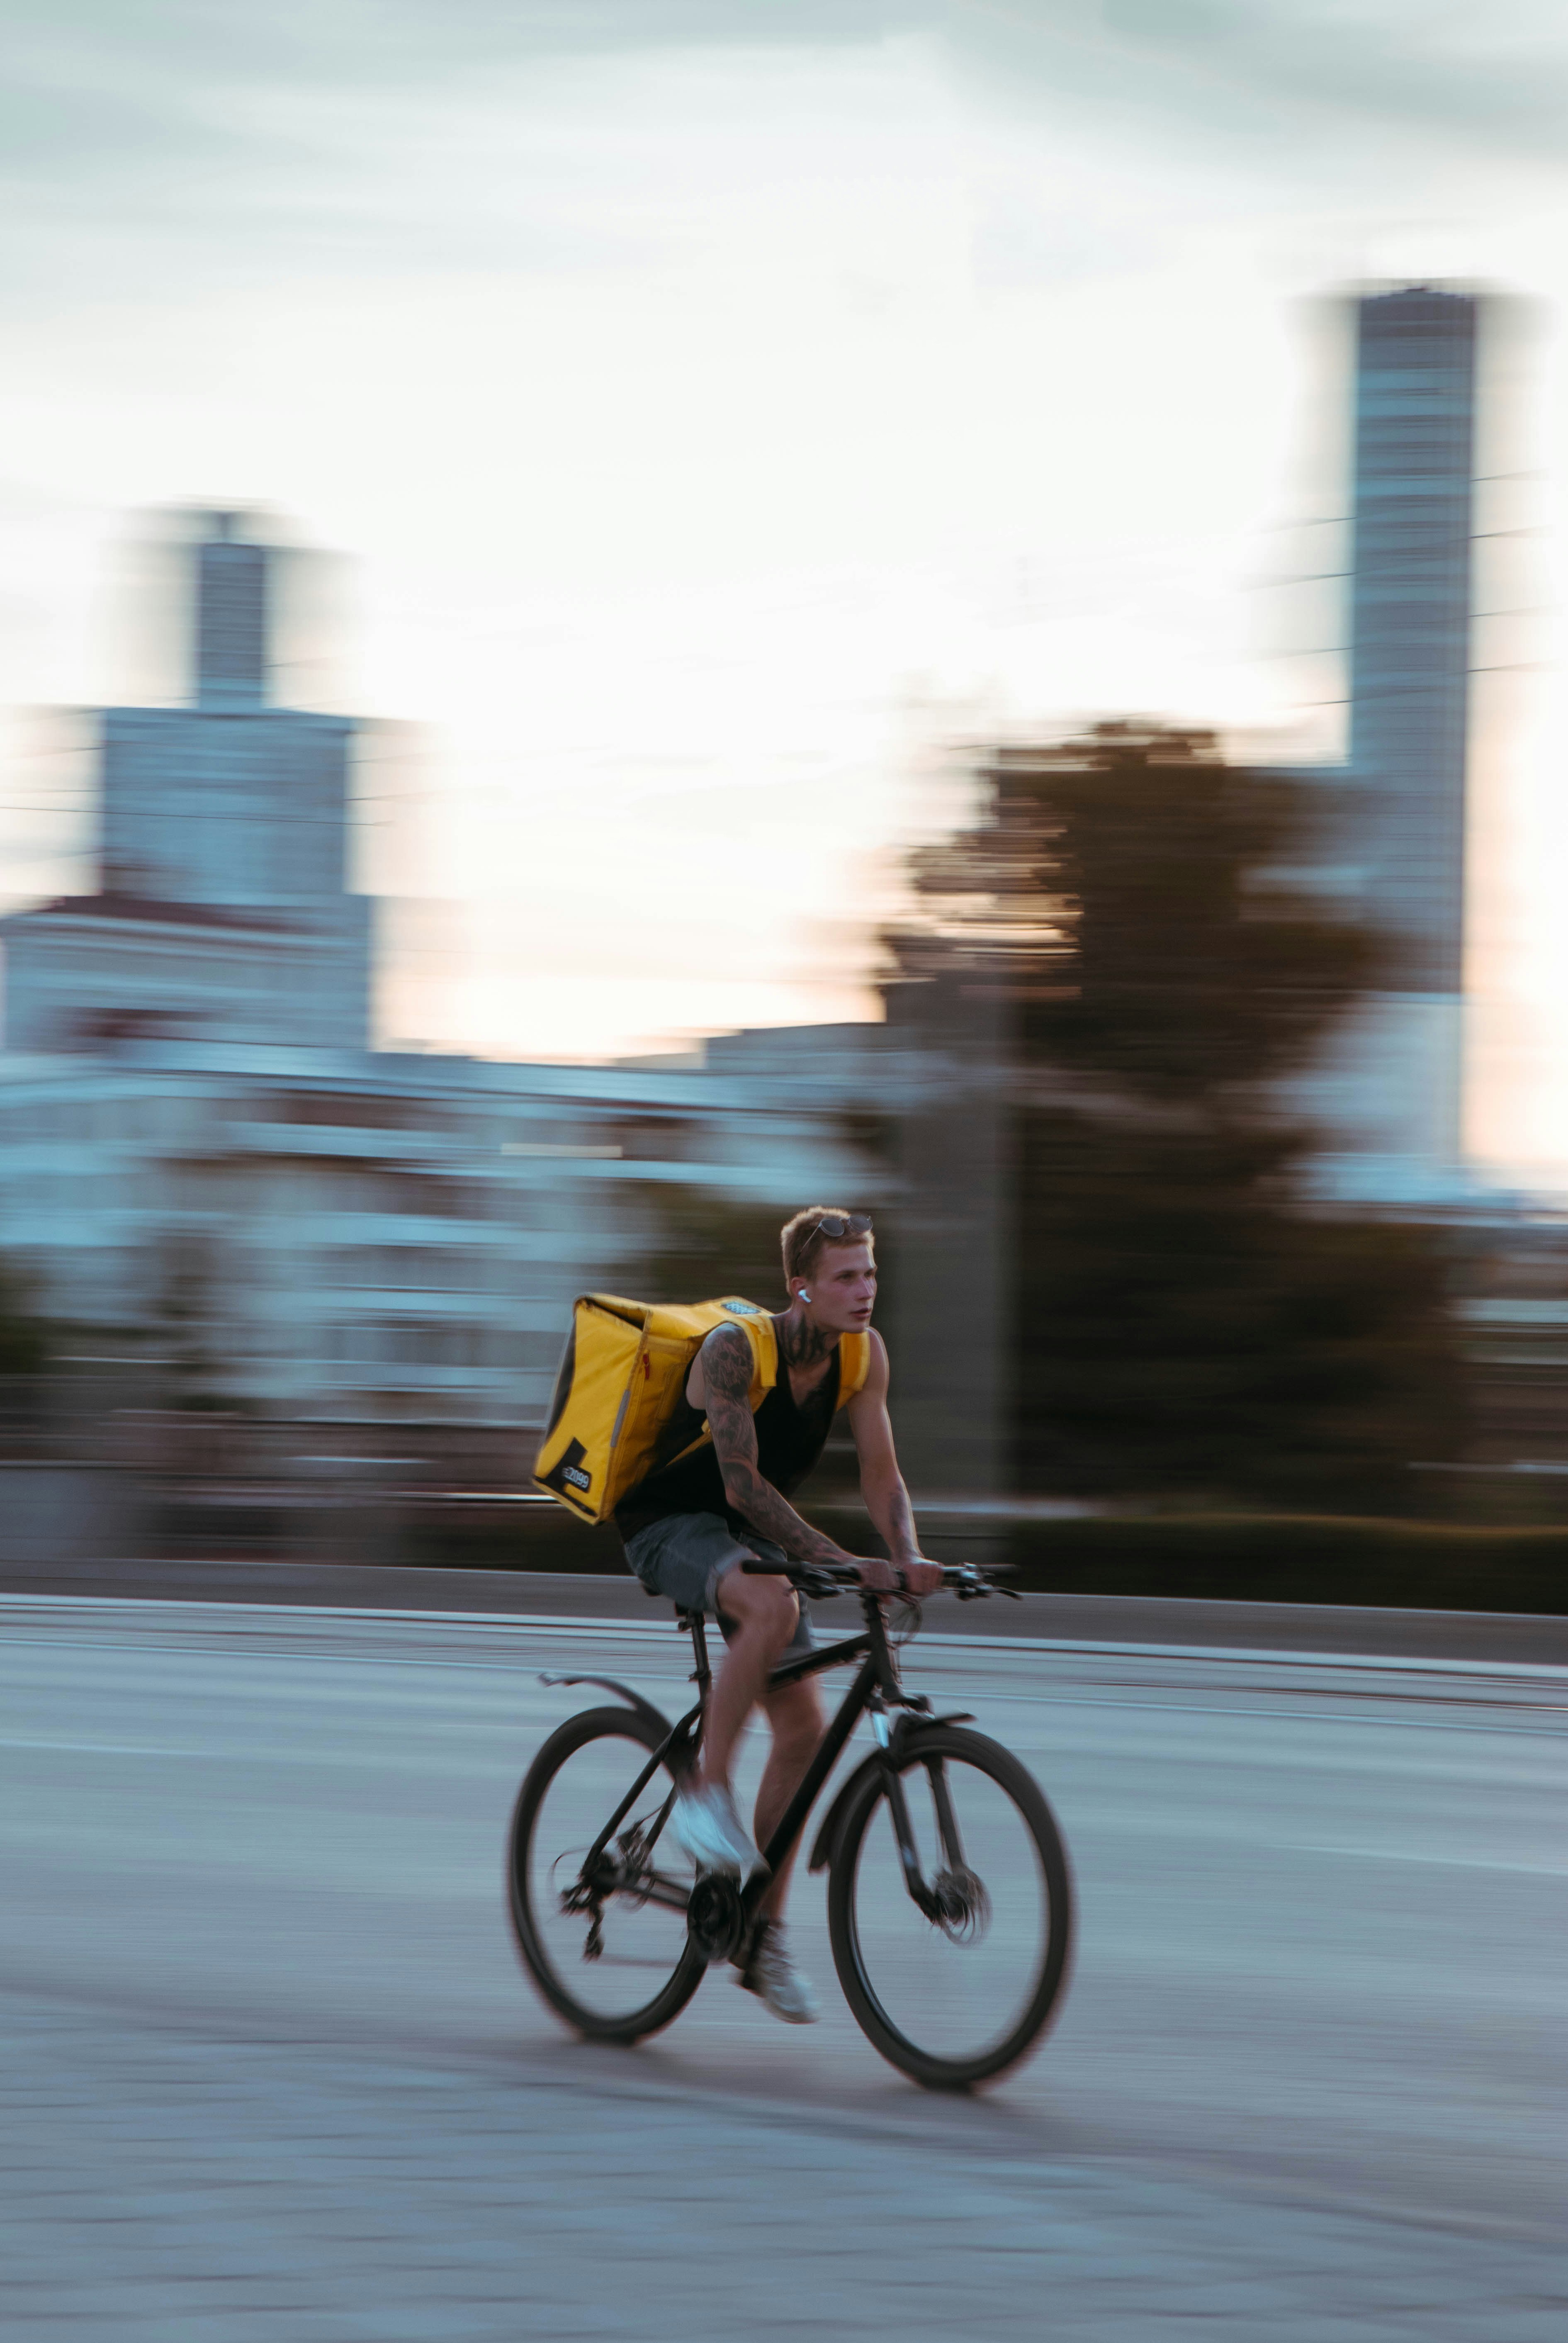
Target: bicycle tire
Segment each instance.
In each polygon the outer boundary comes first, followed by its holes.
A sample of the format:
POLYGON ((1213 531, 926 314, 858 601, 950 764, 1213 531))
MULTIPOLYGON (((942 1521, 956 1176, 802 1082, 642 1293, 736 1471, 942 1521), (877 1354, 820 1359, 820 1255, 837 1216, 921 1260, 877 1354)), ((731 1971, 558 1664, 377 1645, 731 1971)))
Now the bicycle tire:
MULTIPOLYGON (((1012 1754, 984 1736, 956 1725, 939 1725, 906 1735, 896 1759, 900 1780, 931 1756, 974 1768, 1010 1801, 1034 1848, 1044 1892, 1045 1925, 1035 1980, 1015 2020, 1000 2036, 970 2056, 949 2056, 922 2047, 890 2014, 868 1969, 855 1896, 869 1829, 886 1798, 881 1769, 869 1770, 840 1821, 830 1859, 828 1906, 831 1947, 842 1990, 858 2024, 880 2056, 919 2085, 930 2089, 966 2090, 1000 2078, 1037 2048, 1057 2010, 1069 1971, 1073 1928, 1072 1892, 1066 1853, 1050 1805, 1033 1777, 1012 1754)), ((896 1894, 908 1895, 900 1877, 896 1894)))
MULTIPOLYGON (((557 1729, 541 1747, 521 1785, 508 1831, 507 1862, 508 1907, 518 1956, 544 1999, 575 2031, 598 2041, 628 2043, 647 2037, 668 2025, 689 2002, 705 1975, 706 1964, 683 1934, 668 1978, 647 2003, 630 2010, 608 2013, 585 2001, 552 1950, 530 1865, 537 1826, 551 1787, 571 1758, 596 1741, 626 1740, 651 1755, 664 1736, 662 1730, 628 1707, 605 1707, 581 1712, 557 1729)), ((598 1822, 608 1821, 614 1804, 605 1806, 598 1822)))

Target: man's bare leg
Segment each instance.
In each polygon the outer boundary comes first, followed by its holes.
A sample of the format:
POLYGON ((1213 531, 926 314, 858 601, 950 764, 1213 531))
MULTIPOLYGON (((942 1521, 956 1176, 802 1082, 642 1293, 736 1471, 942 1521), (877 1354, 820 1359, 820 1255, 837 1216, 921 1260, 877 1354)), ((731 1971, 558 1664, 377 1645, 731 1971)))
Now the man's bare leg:
MULTIPOLYGON (((774 1737, 759 1793, 754 1825, 759 1847, 776 1826, 821 1739, 822 1719, 816 1685, 799 1682, 769 1691, 769 1676, 794 1634, 799 1617, 796 1595, 781 1578, 750 1577, 732 1568, 719 1584, 718 1600, 734 1632, 711 1694, 694 1799, 711 1802, 703 1827, 722 1837, 722 1817, 712 1816, 711 1804, 728 1804, 731 1831, 738 1827, 728 1779, 736 1742, 754 1705, 763 1704, 774 1737)), ((819 2013, 811 1986, 795 1968, 786 1946, 780 1915, 792 1868, 792 1853, 768 1885, 759 1910, 765 1924, 752 1938, 750 1956, 739 1980, 775 2015, 791 2023, 810 2023, 819 2013)), ((708 1859, 695 1819, 683 1827, 678 1806, 677 1834, 689 1852, 708 1859)))
POLYGON ((726 1572, 718 1594, 724 1613, 737 1627, 712 1686, 695 1785, 699 1789, 728 1787, 735 1745, 749 1714, 764 1696, 769 1674, 795 1632, 799 1606, 793 1589, 781 1578, 747 1576, 737 1567, 726 1572))
MULTIPOLYGON (((758 1846, 765 1848, 818 1750, 822 1737, 825 1718, 816 1681, 809 1679, 788 1684, 765 1696, 763 1705, 772 1733, 772 1745, 759 1791, 753 1829, 758 1846)), ((759 1909, 772 1920, 780 1917, 799 1844, 799 1838, 774 1875, 759 1909)))

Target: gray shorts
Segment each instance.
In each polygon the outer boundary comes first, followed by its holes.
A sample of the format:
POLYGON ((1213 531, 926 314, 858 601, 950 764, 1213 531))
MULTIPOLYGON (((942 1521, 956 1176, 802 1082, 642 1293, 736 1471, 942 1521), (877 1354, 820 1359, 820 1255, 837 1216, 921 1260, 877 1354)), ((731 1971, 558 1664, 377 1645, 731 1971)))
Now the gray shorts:
MULTIPOLYGON (((720 1515, 705 1512, 673 1514, 646 1526, 625 1543, 628 1563, 645 1587, 672 1602, 678 1608, 714 1613, 727 1641, 736 1630, 717 1604, 720 1580, 748 1556, 776 1563, 788 1559, 779 1545, 751 1532, 739 1538, 720 1515)), ((801 1597, 796 1631, 780 1658, 795 1658, 815 1647, 807 1604, 801 1597)))

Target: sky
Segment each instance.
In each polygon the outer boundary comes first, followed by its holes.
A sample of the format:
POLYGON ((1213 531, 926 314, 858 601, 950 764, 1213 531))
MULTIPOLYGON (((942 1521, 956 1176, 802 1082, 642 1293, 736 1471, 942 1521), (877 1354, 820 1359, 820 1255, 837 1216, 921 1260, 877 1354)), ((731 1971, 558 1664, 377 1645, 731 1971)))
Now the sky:
POLYGON ((603 1057, 733 1025, 874 1014, 875 923, 897 904, 902 849, 962 814, 977 743, 1133 712, 1219 725, 1235 743, 1333 754, 1342 717, 1343 344, 1327 294, 1407 275, 1487 282, 1515 297, 1493 343, 1501 428, 1483 464, 1472 938, 1473 1138, 1500 1161, 1568 1161, 1568 828, 1559 788, 1561 316, 1568 280, 1568 16, 1533 0, 90 0, 0 4, 0 661, 7 898, 82 884, 83 760, 61 709, 146 693, 136 548, 156 508, 200 502, 268 507, 298 541, 325 548, 337 626, 285 643, 285 695, 365 714, 360 877, 386 896, 382 1037, 511 1056, 603 1057))

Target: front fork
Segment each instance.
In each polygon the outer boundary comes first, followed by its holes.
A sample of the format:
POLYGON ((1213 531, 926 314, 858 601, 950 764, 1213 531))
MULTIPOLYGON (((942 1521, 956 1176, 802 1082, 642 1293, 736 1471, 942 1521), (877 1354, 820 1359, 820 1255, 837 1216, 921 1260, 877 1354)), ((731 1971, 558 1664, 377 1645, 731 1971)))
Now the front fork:
POLYGON ((907 1892, 923 1916, 957 1942, 974 1941, 989 1926, 990 1900, 982 1882, 967 1864, 943 1759, 935 1754, 919 1755, 930 1781, 941 1858, 940 1867, 930 1884, 922 1876, 900 1771, 893 1757, 893 1739, 885 1709, 878 1704, 871 1711, 873 1730, 881 1757, 883 1785, 895 1831, 907 1892))
MULTIPOLYGON (((907 1890, 913 1902, 928 1920, 940 1921, 943 1916, 938 1897, 922 1875, 900 1767, 891 1760, 892 1735, 885 1708, 878 1704, 870 1712, 873 1733, 883 1759, 882 1771, 884 1789, 892 1820, 907 1890)), ((941 1761, 934 1757, 925 1762, 931 1779, 945 1871, 956 1871, 962 1866, 962 1853, 941 1761)))

